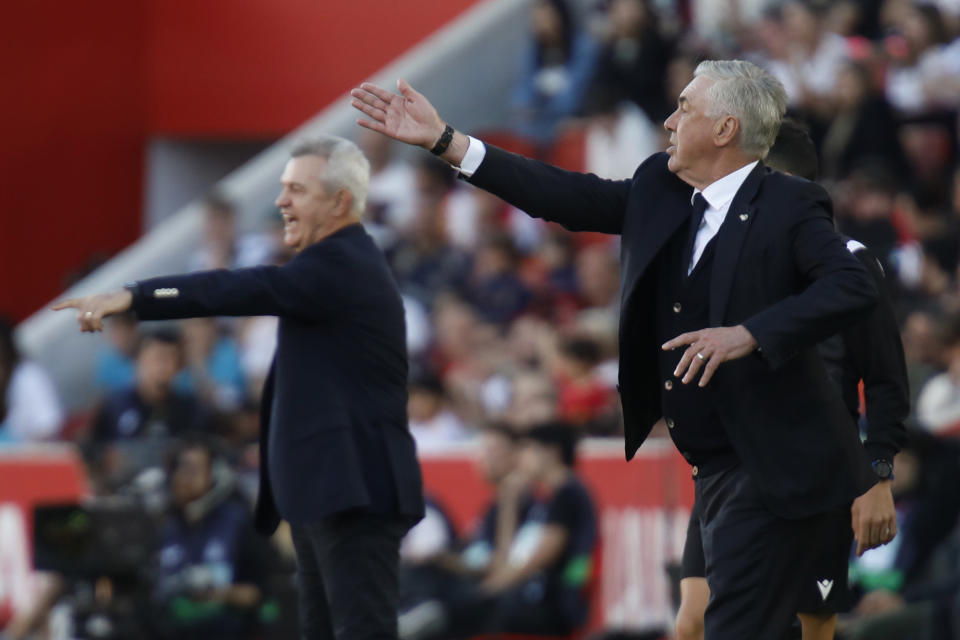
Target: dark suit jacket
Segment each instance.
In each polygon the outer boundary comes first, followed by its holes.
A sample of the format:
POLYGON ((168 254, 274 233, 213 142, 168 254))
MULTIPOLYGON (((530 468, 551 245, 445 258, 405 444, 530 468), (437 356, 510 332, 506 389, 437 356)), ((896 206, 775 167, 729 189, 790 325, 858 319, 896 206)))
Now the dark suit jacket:
MULTIPOLYGON (((830 200, 821 186, 771 171, 759 163, 738 192, 716 239, 710 298, 710 326, 745 325, 760 344, 760 352, 721 365, 710 384, 717 388, 718 412, 739 459, 760 488, 768 509, 784 517, 801 517, 846 504, 877 482, 871 465, 850 423, 843 401, 831 383, 814 345, 862 317, 875 304, 877 292, 867 272, 845 247, 832 225, 830 200)), ((558 222, 569 229, 621 234, 620 386, 625 425, 626 455, 629 460, 662 415, 653 310, 655 280, 653 269, 661 249, 674 232, 687 229, 692 188, 668 170, 666 153, 653 154, 637 170, 632 180, 610 182, 594 176, 568 172, 488 146, 484 161, 469 180, 535 216, 558 222)))
POLYGON ((334 513, 355 508, 419 518, 423 511, 422 484, 413 441, 407 429, 407 362, 403 304, 384 257, 360 224, 347 227, 302 251, 286 265, 212 271, 144 280, 134 286, 134 310, 142 320, 208 316, 275 315, 280 317, 276 358, 263 393, 261 416, 261 474, 256 526, 262 531, 273 532, 282 517, 294 524, 315 522, 334 513))

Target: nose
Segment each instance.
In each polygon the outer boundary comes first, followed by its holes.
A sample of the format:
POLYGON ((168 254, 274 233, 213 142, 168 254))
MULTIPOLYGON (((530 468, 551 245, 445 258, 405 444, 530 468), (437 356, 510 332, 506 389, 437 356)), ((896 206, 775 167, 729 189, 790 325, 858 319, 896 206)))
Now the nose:
POLYGON ((285 192, 281 192, 278 196, 275 201, 275 206, 280 207, 284 207, 289 203, 289 199, 286 195, 285 192))
POLYGON ((664 122, 663 125, 666 130, 671 132, 675 131, 675 123, 677 115, 677 110, 673 111, 664 122))

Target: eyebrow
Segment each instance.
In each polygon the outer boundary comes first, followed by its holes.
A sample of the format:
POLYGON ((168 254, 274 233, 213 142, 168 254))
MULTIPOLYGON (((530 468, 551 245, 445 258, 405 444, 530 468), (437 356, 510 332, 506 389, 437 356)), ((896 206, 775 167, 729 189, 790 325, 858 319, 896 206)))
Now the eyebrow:
POLYGON ((678 99, 678 106, 682 106, 684 103, 688 103, 689 102, 687 98, 686 97, 681 95, 678 99))

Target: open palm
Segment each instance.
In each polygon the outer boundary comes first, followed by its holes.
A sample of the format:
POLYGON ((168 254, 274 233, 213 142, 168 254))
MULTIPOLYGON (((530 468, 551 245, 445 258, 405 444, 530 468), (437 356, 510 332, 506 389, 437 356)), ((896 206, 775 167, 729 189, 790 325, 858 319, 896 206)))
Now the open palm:
POLYGON ((399 96, 371 83, 365 83, 351 91, 352 105, 371 119, 357 119, 358 124, 403 142, 428 148, 433 146, 444 130, 444 124, 433 105, 421 94, 401 79, 398 83, 399 96))

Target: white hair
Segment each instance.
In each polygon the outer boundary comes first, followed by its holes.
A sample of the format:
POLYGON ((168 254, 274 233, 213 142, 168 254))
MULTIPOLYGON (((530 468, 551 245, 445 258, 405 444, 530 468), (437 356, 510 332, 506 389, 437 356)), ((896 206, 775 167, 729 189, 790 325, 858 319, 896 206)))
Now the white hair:
POLYGON ((324 135, 302 139, 297 142, 291 150, 291 157, 295 158, 307 155, 314 155, 327 160, 323 178, 324 188, 332 195, 343 188, 352 194, 352 211, 358 215, 363 215, 369 185, 370 173, 370 164, 360 149, 353 142, 337 136, 324 135))
POLYGON ((740 131, 740 146, 743 151, 762 160, 773 145, 786 110, 787 98, 783 84, 769 73, 755 64, 740 60, 708 60, 700 63, 694 73, 695 77, 704 76, 715 81, 707 92, 708 102, 707 113, 708 117, 732 116, 738 119, 740 131))

